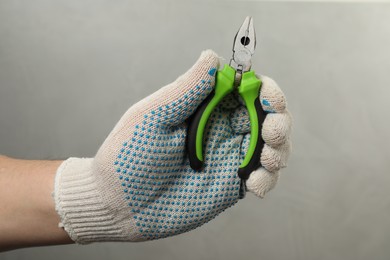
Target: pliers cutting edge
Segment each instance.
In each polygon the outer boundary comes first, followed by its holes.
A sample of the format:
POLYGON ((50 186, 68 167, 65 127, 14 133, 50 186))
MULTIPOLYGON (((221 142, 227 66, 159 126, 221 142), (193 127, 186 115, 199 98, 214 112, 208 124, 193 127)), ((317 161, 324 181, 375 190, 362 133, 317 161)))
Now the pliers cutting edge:
POLYGON ((238 175, 241 179, 240 198, 245 197, 246 187, 245 182, 249 177, 250 173, 261 166, 260 157, 264 145, 264 141, 261 136, 261 128, 266 115, 261 106, 259 96, 261 85, 261 80, 256 77, 254 71, 251 71, 251 58, 254 53, 256 45, 256 40, 252 17, 247 17, 235 37, 233 47, 233 54, 229 65, 225 64, 222 70, 218 71, 216 75, 216 80, 215 89, 197 109, 191 118, 189 124, 187 146, 191 169, 200 170, 203 165, 203 140, 204 130, 208 120, 213 110, 225 96, 237 88, 239 94, 246 106, 249 114, 251 135, 248 150, 238 170, 238 175))

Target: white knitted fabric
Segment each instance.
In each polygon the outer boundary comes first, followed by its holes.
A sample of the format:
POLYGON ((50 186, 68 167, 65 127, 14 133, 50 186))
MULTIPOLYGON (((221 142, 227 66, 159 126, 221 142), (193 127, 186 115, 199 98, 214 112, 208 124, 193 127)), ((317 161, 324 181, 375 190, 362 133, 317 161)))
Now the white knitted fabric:
MULTIPOLYGON (((237 175, 237 170, 245 154, 249 138, 249 123, 246 111, 237 101, 225 102, 218 106, 212 114, 205 131, 205 162, 203 171, 195 171, 190 168, 185 148, 187 124, 186 120, 213 89, 215 76, 219 61, 216 54, 210 50, 202 53, 196 64, 186 73, 175 81, 131 107, 123 116, 100 148, 94 159, 68 158, 59 168, 56 175, 54 197, 57 211, 61 218, 61 224, 73 240, 80 244, 98 241, 139 241, 162 238, 182 233, 193 229, 207 222, 238 201, 240 180, 237 175)), ((279 176, 279 169, 285 166, 290 149, 289 135, 291 124, 291 118, 286 110, 286 102, 283 94, 275 82, 266 77, 261 77, 263 83, 261 93, 261 101, 263 108, 269 112, 263 125, 262 134, 266 143, 261 156, 263 167, 251 174, 247 182, 248 190, 261 197, 275 185, 279 176)), ((233 95, 226 100, 235 100, 233 95)))

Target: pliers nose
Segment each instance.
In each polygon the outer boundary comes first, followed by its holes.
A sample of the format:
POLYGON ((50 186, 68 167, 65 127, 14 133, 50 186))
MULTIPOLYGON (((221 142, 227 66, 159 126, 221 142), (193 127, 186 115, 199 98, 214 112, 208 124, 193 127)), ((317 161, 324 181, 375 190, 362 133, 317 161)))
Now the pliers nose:
POLYGON ((233 55, 230 61, 230 66, 232 66, 237 72, 241 74, 251 69, 251 59, 255 51, 256 45, 256 36, 252 17, 248 16, 245 20, 240 28, 237 33, 234 40, 233 47, 232 52, 233 50, 233 55))

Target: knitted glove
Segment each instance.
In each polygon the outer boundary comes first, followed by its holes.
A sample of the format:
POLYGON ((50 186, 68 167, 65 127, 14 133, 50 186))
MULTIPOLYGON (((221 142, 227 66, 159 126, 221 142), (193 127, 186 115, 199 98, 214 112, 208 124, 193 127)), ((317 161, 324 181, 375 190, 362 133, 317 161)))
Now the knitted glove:
MULTIPOLYGON (((99 241, 141 241, 162 238, 182 233, 193 229, 207 222, 238 201, 240 182, 237 171, 249 141, 249 122, 247 112, 233 96, 228 97, 212 114, 206 129, 204 169, 200 172, 190 169, 185 147, 187 125, 186 120, 213 89, 216 71, 218 67, 218 57, 213 51, 205 51, 191 69, 173 83, 168 85, 131 107, 123 116, 109 135, 93 159, 70 158, 62 163, 56 174, 54 197, 57 211, 61 218, 60 224, 74 241, 81 244, 99 241)), ((247 182, 248 189, 261 197, 275 185, 281 167, 285 166, 289 150, 290 115, 285 111, 286 103, 283 93, 271 79, 262 76, 261 101, 265 110, 271 112, 265 119, 262 134, 266 144, 260 157, 264 167, 252 173, 247 182)))

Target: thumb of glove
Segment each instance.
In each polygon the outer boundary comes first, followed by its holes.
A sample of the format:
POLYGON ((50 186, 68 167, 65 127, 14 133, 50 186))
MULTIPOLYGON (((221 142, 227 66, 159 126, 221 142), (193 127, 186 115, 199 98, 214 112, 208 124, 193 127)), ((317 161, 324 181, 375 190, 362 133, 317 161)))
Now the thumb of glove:
POLYGON ((130 108, 124 115, 120 121, 126 121, 125 118, 134 117, 134 115, 155 114, 159 121, 167 126, 177 125, 185 121, 196 109, 205 98, 210 94, 214 87, 215 81, 215 76, 219 63, 219 59, 216 53, 211 50, 207 50, 202 52, 198 60, 186 73, 179 77, 173 82, 167 85, 151 95, 145 98, 130 108))

